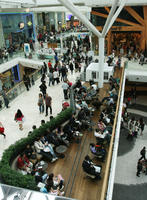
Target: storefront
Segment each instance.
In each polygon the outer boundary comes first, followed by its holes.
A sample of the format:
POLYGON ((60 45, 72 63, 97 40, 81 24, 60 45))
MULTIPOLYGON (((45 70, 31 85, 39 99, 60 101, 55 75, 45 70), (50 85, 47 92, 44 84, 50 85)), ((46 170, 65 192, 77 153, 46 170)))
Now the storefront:
POLYGON ((5 40, 6 47, 9 48, 10 45, 14 45, 18 46, 30 39, 35 39, 35 32, 33 18, 33 13, 1 13, 0 16, 2 24, 4 38, 5 40))

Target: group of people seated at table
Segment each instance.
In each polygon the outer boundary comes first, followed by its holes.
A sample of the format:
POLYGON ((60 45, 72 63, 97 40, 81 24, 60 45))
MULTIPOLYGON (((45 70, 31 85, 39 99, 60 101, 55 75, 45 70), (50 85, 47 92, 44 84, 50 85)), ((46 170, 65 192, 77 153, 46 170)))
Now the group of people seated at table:
MULTIPOLYGON (((109 144, 111 138, 113 123, 115 115, 116 106, 118 87, 120 82, 111 76, 109 82, 110 80, 110 88, 109 95, 108 97, 104 97, 99 105, 100 107, 101 105, 101 110, 100 117, 97 124, 97 127, 94 132, 94 136, 96 137, 96 144, 92 143, 90 143, 90 150, 93 155, 101 161, 103 162, 105 160, 106 154, 105 144, 109 144)), ((95 164, 92 161, 88 155, 87 154, 82 164, 83 169, 87 174, 92 175, 93 178, 97 178, 99 179, 101 177, 100 174, 102 167, 95 164)))
POLYGON ((75 99, 77 100, 81 100, 86 102, 87 103, 91 102, 96 95, 98 91, 97 86, 97 85, 93 83, 93 84, 89 86, 91 87, 86 87, 84 84, 83 86, 80 80, 78 80, 74 87, 75 99))
MULTIPOLYGON (((69 120, 63 125, 59 126, 53 130, 49 130, 49 129, 45 131, 43 136, 37 138, 33 144, 27 146, 23 153, 18 156, 17 163, 17 168, 24 174, 30 174, 35 175, 36 184, 42 183, 46 184, 42 187, 40 187, 42 192, 49 192, 56 195, 63 195, 63 180, 60 175, 55 177, 53 174, 48 175, 41 167, 36 167, 40 159, 39 156, 43 160, 47 160, 47 162, 55 162, 60 156, 58 152, 56 152, 56 148, 62 145, 69 147, 69 144, 73 142, 76 137, 82 136, 81 131, 88 128, 90 124, 91 117, 94 110, 93 107, 89 107, 85 97, 91 96, 89 94, 95 93, 88 91, 82 84, 79 80, 75 88, 77 91, 75 97, 77 100, 77 108, 78 112, 77 117, 73 114, 69 120), (59 183, 55 185, 55 179, 59 183), (76 89, 79 88, 79 90, 76 89)), ((116 106, 115 104, 116 100, 114 98, 114 103, 105 104, 105 109, 103 109, 100 116, 100 120, 98 122, 98 126, 94 133, 97 139, 97 144, 90 143, 90 151, 97 157, 101 158, 102 161, 105 161, 106 151, 101 141, 105 141, 106 140, 108 144, 111 137, 113 120, 116 106)), ((101 177, 100 175, 102 167, 94 164, 88 155, 84 159, 82 166, 84 171, 91 174, 96 178, 100 179, 101 177)), ((95 90, 97 94, 97 92, 95 87, 92 87, 90 91, 95 90)), ((46 121, 41 121, 42 126, 46 121)), ((36 129, 36 126, 34 124, 33 129, 36 129)), ((105 100, 100 104, 104 104, 105 100)))
POLYGON ((65 193, 63 192, 64 186, 64 180, 60 174, 58 176, 54 176, 54 174, 52 174, 48 175, 43 168, 46 164, 48 168, 48 164, 46 162, 42 161, 39 162, 37 155, 34 151, 32 147, 29 145, 28 144, 24 152, 19 155, 17 159, 17 168, 23 175, 30 174, 34 176, 35 176, 36 185, 39 187, 41 192, 43 192, 58 195, 62 196, 65 193))
POLYGON ((53 194, 54 195, 59 196, 63 196, 64 194, 64 180, 60 173, 56 176, 52 173, 48 175, 42 168, 43 167, 39 167, 39 168, 35 173, 35 179, 38 186, 39 188, 40 186, 40 192, 53 194))

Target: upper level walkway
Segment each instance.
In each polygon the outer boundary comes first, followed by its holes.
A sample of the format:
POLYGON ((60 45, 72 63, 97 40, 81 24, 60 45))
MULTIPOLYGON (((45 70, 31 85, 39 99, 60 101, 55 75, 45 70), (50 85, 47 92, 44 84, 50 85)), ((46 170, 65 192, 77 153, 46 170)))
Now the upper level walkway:
MULTIPOLYGON (((116 170, 115 177, 115 181, 113 193, 113 200, 125 200, 123 199, 132 200, 145 200, 147 197, 147 176, 143 173, 140 174, 140 178, 136 176, 138 159, 140 158, 140 151, 143 147, 147 145, 147 127, 145 124, 145 128, 142 136, 139 135, 136 139, 134 137, 133 141, 129 141, 126 139, 127 135, 128 134, 127 129, 122 129, 120 133, 120 138, 116 170)), ((128 111, 132 117, 133 115, 137 120, 141 117, 143 117, 146 125, 147 123, 147 94, 143 97, 145 98, 137 96, 137 105, 132 105, 128 110, 128 111)))

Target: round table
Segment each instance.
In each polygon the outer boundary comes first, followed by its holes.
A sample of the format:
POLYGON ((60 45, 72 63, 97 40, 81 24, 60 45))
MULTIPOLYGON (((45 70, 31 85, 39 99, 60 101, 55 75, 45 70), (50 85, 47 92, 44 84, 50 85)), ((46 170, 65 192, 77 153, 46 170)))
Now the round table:
POLYGON ((48 163, 44 161, 40 161, 37 165, 37 167, 35 168, 39 169, 41 167, 44 172, 48 167, 48 163))
POLYGON ((60 145, 58 146, 57 146, 55 150, 56 150, 56 152, 60 154, 66 152, 67 148, 65 145, 60 145))

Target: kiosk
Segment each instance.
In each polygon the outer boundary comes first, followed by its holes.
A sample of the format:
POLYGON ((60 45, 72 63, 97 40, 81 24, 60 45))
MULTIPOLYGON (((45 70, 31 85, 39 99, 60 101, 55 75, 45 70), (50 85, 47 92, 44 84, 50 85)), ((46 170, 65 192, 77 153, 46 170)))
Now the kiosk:
MULTIPOLYGON (((95 82, 99 82, 99 63, 92 63, 87 67, 86 72, 86 81, 93 80, 95 82)), ((108 66, 108 63, 104 63, 104 82, 107 82, 105 83, 109 82, 109 79, 112 74, 113 76, 114 68, 113 66, 108 66)))

